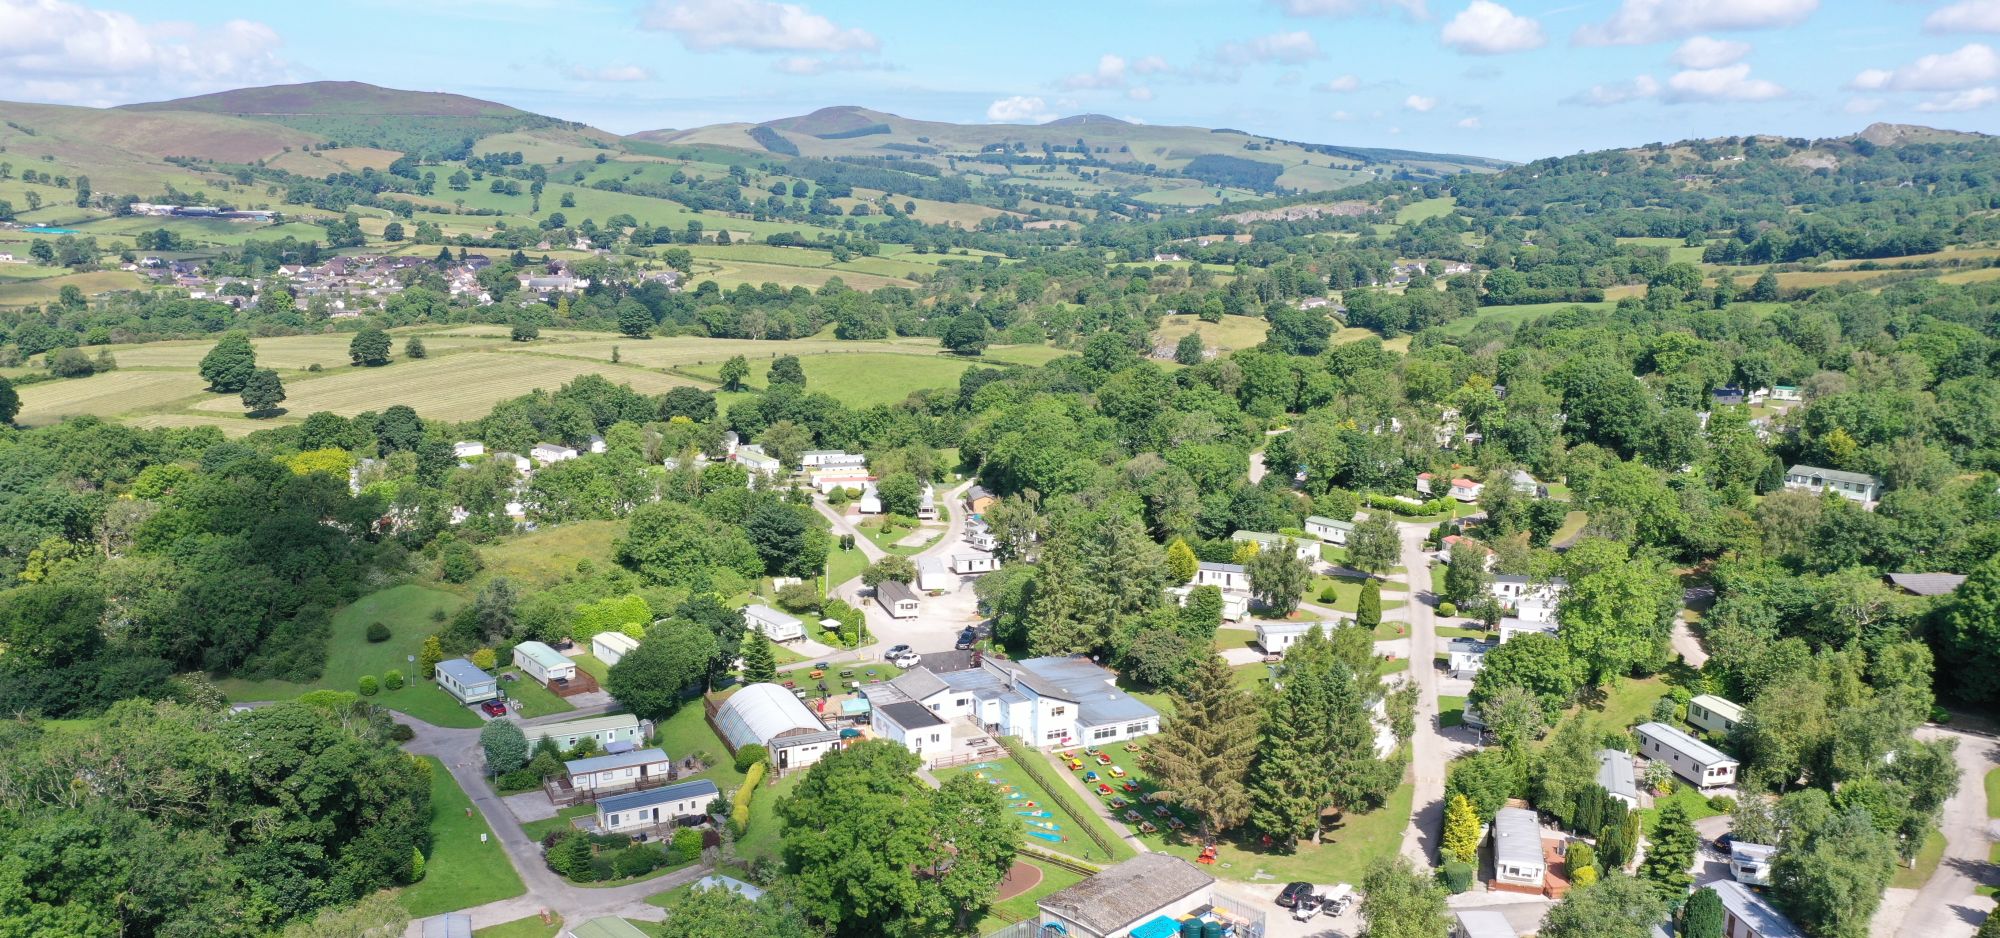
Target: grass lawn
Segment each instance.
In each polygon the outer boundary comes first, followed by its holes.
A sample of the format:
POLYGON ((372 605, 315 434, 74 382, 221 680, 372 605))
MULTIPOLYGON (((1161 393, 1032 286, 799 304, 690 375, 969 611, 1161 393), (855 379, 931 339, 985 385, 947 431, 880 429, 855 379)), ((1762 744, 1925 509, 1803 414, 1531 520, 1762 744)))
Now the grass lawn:
POLYGON ((1588 521, 1588 513, 1581 511, 1571 511, 1566 514, 1564 521, 1557 531, 1552 534, 1550 539, 1552 544, 1559 544, 1580 534, 1588 521))
MULTIPOLYGON (((1359 885, 1371 863, 1398 852, 1414 798, 1414 786, 1406 782, 1393 791, 1382 808, 1366 814, 1346 816, 1336 822, 1318 845, 1302 841, 1290 855, 1266 850, 1253 839, 1225 840, 1218 844, 1218 862, 1208 870, 1220 878, 1248 881, 1260 874, 1280 882, 1298 880, 1327 884, 1343 882, 1359 885)), ((1153 849, 1193 860, 1201 850, 1192 836, 1169 841, 1164 832, 1141 838, 1153 849)))
POLYGON ((882 533, 878 517, 864 520, 856 524, 856 528, 879 548, 885 552, 905 556, 912 556, 922 551, 945 532, 943 527, 928 529, 929 539, 925 544, 913 547, 903 546, 896 543, 916 532, 927 530, 920 526, 913 528, 898 526, 890 533, 882 533))
POLYGON ((2000 769, 1996 769, 1985 776, 1984 783, 1988 816, 1994 818, 2000 818, 2000 769))
POLYGON ((478 716, 429 681, 422 680, 415 664, 407 660, 419 653, 424 639, 439 627, 433 616, 439 612, 449 614, 465 602, 454 594, 415 585, 400 585, 371 594, 338 611, 332 619, 326 669, 319 680, 311 683, 225 679, 218 684, 231 701, 262 701, 287 699, 312 690, 356 691, 361 675, 378 676, 391 669, 403 671, 407 684, 402 690, 380 692, 369 701, 439 726, 469 728, 481 726, 478 716), (369 643, 364 636, 368 625, 380 621, 391 628, 391 639, 380 643, 369 643))
POLYGON ((1249 648, 1255 643, 1256 634, 1253 630, 1233 628, 1226 626, 1217 630, 1214 637, 1214 646, 1217 651, 1222 651, 1234 648, 1249 648))
MULTIPOLYGON (((1351 614, 1356 613, 1364 580, 1316 576, 1308 592, 1308 601, 1323 606, 1330 606, 1338 611, 1351 614), (1331 603, 1324 600, 1323 593, 1330 587, 1334 592, 1334 598, 1331 603)), ((1385 612, 1399 608, 1406 604, 1406 600, 1399 598, 1383 598, 1381 608, 1385 612)))
POLYGON ((1484 640, 1488 637, 1489 633, 1482 629, 1477 629, 1446 626, 1437 626, 1435 632, 1441 638, 1449 639, 1456 638, 1470 638, 1484 640))
POLYGON ((1674 794, 1665 798, 1656 798, 1653 807, 1640 811, 1642 828, 1649 837, 1654 833, 1660 812, 1666 804, 1673 802, 1681 804, 1690 820, 1697 820, 1723 813, 1710 807, 1707 797, 1691 786, 1677 782, 1674 794))
POLYGON ((502 680, 502 687, 517 715, 524 718, 531 718, 571 711, 575 709, 572 705, 517 669, 510 667, 499 670, 501 675, 513 674, 517 678, 512 681, 502 680))
POLYGON ((1087 877, 1068 869, 1022 857, 1022 861, 1040 870, 1043 877, 1035 887, 1018 896, 992 904, 987 917, 975 928, 974 934, 989 934, 1009 924, 1031 918, 1038 914, 1037 902, 1043 898, 1082 881, 1087 877))
POLYGON ((677 760, 696 754, 713 767, 689 778, 705 778, 714 782, 718 788, 726 791, 741 784, 745 776, 734 769, 729 750, 708 724, 700 701, 690 701, 670 717, 656 724, 655 735, 657 745, 677 760))
POLYGON ((1943 852, 1947 845, 1946 838, 1939 832, 1934 830, 1929 833, 1912 867, 1905 867, 1899 863, 1891 880, 1890 888, 1916 889, 1922 887, 1936 871, 1941 861, 1943 852))
POLYGON ((625 531, 623 521, 583 521, 538 529, 526 534, 507 537, 483 547, 480 552, 485 569, 476 586, 495 576, 504 575, 521 587, 548 586, 575 572, 577 562, 589 559, 601 569, 613 565, 613 541, 625 531))
POLYGON ((1603 698, 1586 707, 1574 708, 1570 711, 1574 718, 1583 721, 1594 739, 1609 733, 1625 733, 1633 725, 1649 718, 1655 702, 1668 693, 1669 689, 1664 679, 1658 676, 1642 680, 1621 679, 1605 693, 1603 698))
POLYGON ((866 555, 858 548, 844 551, 836 549, 829 552, 826 569, 826 587, 829 592, 834 587, 859 577, 869 564, 866 555))
POLYGON ((525 834, 532 839, 538 840, 552 832, 566 829, 572 826, 570 822, 575 818, 594 814, 595 806, 590 803, 583 803, 560 809, 555 817, 526 822, 521 825, 525 834))
POLYGON ((529 917, 473 931, 474 938, 552 938, 559 933, 562 927, 561 918, 555 918, 552 924, 544 924, 538 916, 529 917))
POLYGON ((748 829, 736 844, 738 855, 746 864, 759 856, 767 856, 779 860, 783 824, 777 813, 777 805, 791 793, 805 776, 806 772, 794 772, 774 785, 761 785, 753 796, 748 829))
POLYGON ((1466 698, 1461 696, 1440 695, 1438 699, 1440 727, 1453 727, 1462 725, 1466 698))
MULTIPOLYGON (((600 659, 591 654, 579 653, 573 653, 568 656, 574 661, 579 669, 591 675, 602 686, 608 674, 608 666, 600 659)), ((580 641, 578 646, 583 647, 588 646, 588 641, 580 641)))
MULTIPOLYGON (((1065 810, 1012 758, 1003 758, 991 761, 992 768, 982 769, 972 766, 955 767, 934 772, 941 782, 957 775, 979 774, 1010 787, 1022 797, 1016 803, 1035 802, 1039 810, 1048 811, 1052 816, 1048 818, 1022 818, 1020 841, 1042 849, 1063 853, 1095 864, 1104 865, 1134 855, 1130 847, 1114 836, 1102 819, 1094 814, 1083 796, 1071 791, 1065 793, 1084 815, 1080 816, 1065 810), (1084 831, 1086 827, 1096 830, 1114 849, 1123 848, 1115 855, 1106 853, 1084 831), (1056 824, 1058 830, 1048 831, 1027 826, 1028 820, 1056 824), (1056 834, 1064 838, 1060 843, 1041 837, 1029 837, 1030 832, 1056 834)), ((1128 769, 1133 769, 1131 755, 1114 749, 1114 756, 1123 755, 1128 769)), ((1051 773, 1065 771, 1050 761, 1046 769, 1051 773)))
POLYGON ((423 880, 400 891, 398 901, 414 917, 420 918, 519 896, 525 892, 524 884, 481 814, 472 809, 472 802, 438 759, 425 756, 432 775, 431 806, 431 847, 423 880))

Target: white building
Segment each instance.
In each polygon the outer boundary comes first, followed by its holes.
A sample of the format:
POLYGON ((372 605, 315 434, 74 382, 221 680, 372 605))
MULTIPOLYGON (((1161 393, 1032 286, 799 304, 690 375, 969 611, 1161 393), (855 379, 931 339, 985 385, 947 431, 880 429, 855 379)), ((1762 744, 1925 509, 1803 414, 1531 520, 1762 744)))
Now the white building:
POLYGON ((461 441, 453 444, 453 450, 455 458, 464 459, 479 456, 484 456, 486 452, 485 445, 479 441, 461 441))
POLYGON ((1522 634, 1539 633, 1553 636, 1558 634, 1558 625, 1553 621, 1536 621, 1523 619, 1516 617, 1502 617, 1498 627, 1498 643, 1503 644, 1522 634))
POLYGON ((593 740, 602 750, 616 752, 636 747, 646 737, 645 728, 636 716, 629 714, 614 714, 549 724, 523 725, 522 729, 532 750, 544 738, 551 739, 560 749, 569 750, 585 739, 593 740))
POLYGON ((1231 534, 1231 540, 1236 543, 1256 543, 1260 551, 1283 551, 1289 549, 1297 559, 1311 564, 1319 559, 1319 545, 1312 541, 1299 539, 1277 534, 1239 530, 1231 534))
POLYGON ((558 444, 550 443, 538 443, 530 450, 530 456, 535 462, 545 466, 560 462, 578 458, 579 453, 576 449, 558 444))
POLYGON ((1447 667, 1449 675, 1454 678, 1467 679, 1474 677, 1483 667, 1484 657, 1497 645, 1468 637, 1458 637, 1451 640, 1447 646, 1447 667))
POLYGON ((1738 761, 1676 727, 1657 722, 1648 722, 1635 728, 1640 741, 1640 754, 1650 759, 1665 762, 1674 773, 1701 788, 1734 785, 1739 765, 1738 761))
POLYGON ((801 639, 805 636, 802 620, 762 604, 752 604, 743 608, 742 612, 746 627, 763 635, 775 642, 785 642, 801 639))
MULTIPOLYGON (((1222 607, 1222 620, 1229 622, 1240 622, 1249 615, 1249 597, 1241 593, 1224 591, 1221 595, 1222 607)), ((1168 587, 1168 593, 1173 596, 1178 606, 1185 607, 1192 592, 1195 587, 1191 586, 1168 587)))
POLYGON ((1449 938, 1518 938, 1519 933, 1501 912, 1492 910, 1455 910, 1449 938))
POLYGON ((627 653, 638 647, 638 640, 621 632, 607 631, 599 633, 592 638, 592 654, 608 667, 617 663, 627 653))
POLYGON ((875 589, 875 600, 892 618, 903 619, 914 618, 919 614, 921 602, 918 596, 909 585, 895 580, 882 580, 875 589))
POLYGON ((527 641, 516 645, 513 651, 514 664, 525 674, 545 686, 556 681, 568 681, 575 678, 576 670, 575 662, 544 643, 537 641, 527 641))
POLYGON ((1768 886, 1771 880, 1772 864, 1778 849, 1774 846, 1757 844, 1740 841, 1732 841, 1730 867, 1732 876, 1736 882, 1753 886, 1768 886))
POLYGON ((1693 697, 1688 704, 1687 722, 1707 733, 1726 735, 1744 720, 1745 712, 1742 706, 1721 697, 1707 694, 1693 697))
POLYGON ((1764 898, 1745 886, 1732 880, 1721 880, 1707 884, 1720 898, 1725 909, 1724 938, 1805 938, 1805 934, 1764 898))
POLYGON ((1775 401, 1790 402, 1802 402, 1802 395, 1798 387, 1785 385, 1775 385, 1770 390, 1770 399, 1775 401))
POLYGON ((964 529, 963 540, 969 545, 979 550, 986 551, 994 551, 997 547, 997 539, 983 523, 969 522, 964 529))
POLYGON ((1450 483, 1449 493, 1452 498, 1461 502, 1469 503, 1477 501, 1483 492, 1484 484, 1463 478, 1453 478, 1450 483))
POLYGON ((1787 471, 1784 478, 1784 488, 1822 494, 1831 492, 1871 508, 1880 498, 1884 482, 1873 475, 1794 464, 1787 471))
POLYGON ((1511 612, 1519 618, 1531 621, 1554 621, 1555 610, 1562 594, 1567 589, 1567 581, 1559 576, 1539 583, 1527 576, 1516 574, 1498 574, 1493 577, 1488 587, 1489 592, 1503 609, 1511 612))
POLYGON ((903 700, 871 707, 871 727, 877 736, 899 742, 919 757, 934 758, 949 752, 953 744, 953 725, 919 702, 903 700))
POLYGON ((435 670, 435 682, 462 704, 476 703, 499 697, 497 681, 494 676, 479 668, 463 657, 439 662, 435 670))
POLYGON ((926 593, 936 593, 950 591, 958 585, 958 578, 952 574, 943 561, 936 558, 925 557, 918 560, 916 565, 918 572, 916 587, 918 591, 926 593))
POLYGON ((882 514, 883 507, 878 491, 871 481, 864 486, 862 495, 856 502, 856 510, 863 514, 882 514))
POLYGON ((817 469, 866 469, 867 461, 865 455, 848 453, 837 450, 816 450, 803 453, 800 458, 801 467, 808 470, 817 469))
POLYGON ((1193 586, 1215 586, 1226 592, 1246 592, 1251 588, 1246 566, 1237 564, 1200 562, 1193 586))
POLYGON ((862 691, 876 710, 905 699, 920 704, 944 720, 968 719, 987 733, 1013 736, 1035 747, 1107 744, 1157 733, 1160 717, 1154 709, 1116 687, 1114 674, 1083 658, 1047 657, 1015 661, 983 657, 977 666, 957 671, 935 672, 920 666, 883 685, 868 685, 862 691))
POLYGON ((1536 813, 1530 809, 1507 807, 1499 810, 1491 827, 1496 883, 1539 889, 1545 885, 1546 861, 1542 847, 1541 830, 1536 813))
POLYGON ((1324 635, 1325 629, 1321 622, 1275 622, 1260 620, 1254 624, 1258 644, 1269 654, 1282 654, 1309 632, 1320 629, 1324 635))
POLYGON ((1214 904, 1214 878, 1186 860, 1163 853, 1148 852, 1108 868, 1075 885, 1053 893, 1038 902, 1041 927, 1038 934, 1080 938, 1123 938, 1140 926, 1159 918, 1181 919, 1214 904))
POLYGON ((754 743, 765 747, 772 767, 780 773, 809 766, 839 746, 838 732, 827 728, 791 691, 773 683, 759 683, 742 688, 724 700, 713 717, 713 725, 733 752, 754 743))
POLYGON ((565 768, 570 785, 574 790, 607 793, 652 785, 671 776, 672 760, 664 751, 657 748, 647 748, 566 761, 565 768))
POLYGON ((773 475, 782 471, 782 463, 776 458, 766 454, 760 444, 742 444, 737 447, 732 458, 753 475, 773 475))
POLYGON ((1304 528, 1307 533, 1323 542, 1338 545, 1345 545, 1356 526, 1350 521, 1342 521, 1321 516, 1311 516, 1306 519, 1304 528))
POLYGON ((991 553, 981 552, 962 552, 951 554, 951 572, 960 575, 976 575, 996 571, 1000 565, 998 560, 991 553))
POLYGON ((642 830, 679 823, 684 819, 706 817, 708 806, 721 796, 718 787, 710 780, 697 780, 654 789, 616 795, 598 800, 596 804, 596 819, 599 830, 611 834, 642 830))
POLYGON ((939 515, 934 488, 927 483, 921 492, 916 517, 922 521, 934 521, 938 519, 939 515))

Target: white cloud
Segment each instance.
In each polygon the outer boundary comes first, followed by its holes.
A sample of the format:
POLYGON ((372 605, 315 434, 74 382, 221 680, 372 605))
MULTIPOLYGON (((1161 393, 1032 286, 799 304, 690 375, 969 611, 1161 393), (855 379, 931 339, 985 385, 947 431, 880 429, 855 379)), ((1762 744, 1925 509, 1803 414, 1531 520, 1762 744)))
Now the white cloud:
POLYGON ((1150 55, 1141 58, 1131 63, 1131 70, 1136 74, 1155 74, 1167 72, 1172 68, 1163 57, 1156 55, 1150 55))
POLYGON ((1738 63, 1754 51, 1750 43, 1717 39, 1706 36, 1695 36, 1688 39, 1677 49, 1672 58, 1673 63, 1684 68, 1695 69, 1708 69, 1724 67, 1738 63))
POLYGON ((99 105, 162 98, 289 79, 290 64, 278 54, 283 39, 264 23, 236 18, 210 30, 186 22, 142 21, 129 14, 58 0, 0 0, 0 79, 43 100, 99 105))
POLYGON ((1152 101, 1155 96, 1154 91, 1148 87, 1140 86, 1130 88, 1125 94, 1130 100, 1145 102, 1152 101))
POLYGON ((1784 87, 1774 82, 1751 77, 1749 64, 1740 64, 1710 69, 1692 69, 1673 74, 1666 83, 1666 93, 1669 100, 1680 102, 1689 101, 1764 101, 1782 97, 1789 93, 1784 87))
POLYGON ((841 26, 799 4, 773 2, 769 0, 657 0, 640 21, 643 29, 675 34, 686 48, 702 53, 728 49, 758 52, 791 51, 846 52, 880 50, 879 39, 864 29, 841 26))
POLYGON ((1345 93, 1354 91, 1360 88, 1361 83, 1357 76, 1350 74, 1345 74, 1317 84, 1313 86, 1313 90, 1321 92, 1336 93, 1345 93))
POLYGON ((1954 91, 1986 84, 2000 78, 2000 55, 1992 47, 1979 43, 1971 43, 1953 52, 1927 55, 1894 70, 1870 69, 1860 72, 1850 83, 1850 87, 1860 90, 1936 91, 1954 91))
POLYGON ((779 58, 772 63, 773 70, 787 74, 808 76, 843 71, 863 71, 890 70, 889 66, 881 60, 852 54, 821 57, 798 55, 779 58))
POLYGON ((1880 110, 1885 106, 1886 102, 1879 98, 1856 97, 1847 101, 1843 108, 1846 113, 1860 115, 1872 114, 1880 110))
POLYGON ((1122 87, 1125 83, 1127 63, 1123 57, 1108 53, 1101 56, 1095 70, 1071 75, 1063 79, 1060 84, 1066 90, 1104 89, 1122 87))
POLYGON ((1529 51, 1547 43, 1540 23, 1531 17, 1522 16, 1491 0, 1474 0, 1471 4, 1445 25, 1440 36, 1444 44, 1468 54, 1502 54, 1529 51))
POLYGON ((1482 125, 1481 119, 1477 116, 1464 118, 1455 123, 1457 127, 1465 129, 1480 129, 1482 125))
POLYGON ((1290 16, 1321 16, 1340 17, 1399 11, 1413 18, 1422 19, 1428 17, 1426 0, 1271 0, 1271 4, 1290 16))
POLYGON ((986 110, 987 120, 998 123, 1042 123, 1054 118, 1044 99, 1038 96, 1015 95, 992 102, 986 110))
POLYGON ((612 65, 600 67, 573 66, 569 70, 570 77, 577 80, 599 82, 631 82, 651 80, 654 76, 651 70, 639 66, 627 65, 612 65))
POLYGON ((1224 42, 1212 55, 1215 60, 1227 65, 1240 66, 1277 63, 1284 64, 1296 64, 1320 58, 1321 51, 1315 39, 1310 33, 1301 30, 1275 33, 1244 41, 1224 42))
POLYGON ((1420 113, 1432 111, 1439 103, 1436 97, 1417 94, 1410 94, 1403 102, 1405 108, 1420 113))
POLYGON ((2000 100, 2000 89, 1989 86, 1960 91, 1946 95, 1942 95, 1918 104, 1917 110, 1927 112, 1962 112, 1986 107, 2000 100))
POLYGON ((1612 106, 1655 96, 1660 92, 1660 82, 1648 75, 1640 75, 1629 82, 1600 84, 1594 85, 1587 91, 1568 99, 1572 103, 1594 106, 1612 106))
POLYGON ((1947 35, 1968 32, 1989 32, 2000 33, 2000 0, 1963 0, 1932 12, 1924 21, 1924 28, 1927 32, 1947 35))
POLYGON ((1619 10, 1607 22, 1579 27, 1572 40, 1579 45, 1624 45, 1657 43, 1709 31, 1758 29, 1788 26, 1801 22, 1819 8, 1819 0, 1625 0, 1619 10))

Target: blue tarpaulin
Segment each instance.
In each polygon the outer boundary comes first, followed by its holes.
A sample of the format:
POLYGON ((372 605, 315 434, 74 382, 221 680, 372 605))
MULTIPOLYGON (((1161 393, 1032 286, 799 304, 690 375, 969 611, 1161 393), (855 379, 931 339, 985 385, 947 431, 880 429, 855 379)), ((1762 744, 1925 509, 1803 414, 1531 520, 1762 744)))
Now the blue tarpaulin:
POLYGON ((843 715, 852 716, 870 712, 870 702, 864 698, 856 697, 851 697, 842 701, 841 710, 843 715))
POLYGON ((1132 938, 1174 938, 1180 932, 1180 922, 1168 916, 1159 916, 1131 930, 1129 934, 1132 938))

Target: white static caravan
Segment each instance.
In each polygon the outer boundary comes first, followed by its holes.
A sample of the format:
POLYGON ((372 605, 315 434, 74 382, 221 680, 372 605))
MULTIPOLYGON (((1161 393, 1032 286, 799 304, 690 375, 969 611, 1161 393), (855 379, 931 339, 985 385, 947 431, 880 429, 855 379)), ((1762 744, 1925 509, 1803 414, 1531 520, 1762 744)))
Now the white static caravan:
POLYGON ((1226 592, 1247 592, 1250 588, 1250 582, 1245 565, 1222 563, 1200 562, 1195 579, 1191 586, 1215 586, 1226 592))
POLYGON ((920 592, 933 593, 949 591, 958 586, 958 578, 952 574, 943 562, 933 558, 923 558, 917 562, 918 574, 916 587, 920 592))
POLYGON ((962 576, 988 573, 999 569, 1000 563, 991 553, 979 552, 954 553, 951 557, 951 572, 962 576))
POLYGON ((1316 629, 1322 630, 1323 634, 1326 626, 1319 622, 1271 622, 1259 620, 1254 626, 1258 644, 1269 654, 1282 654, 1308 633, 1316 629))
POLYGON ((1648 722, 1635 728, 1641 744, 1639 753, 1650 759, 1665 762, 1676 774, 1702 789, 1735 784, 1739 762, 1676 727, 1657 722, 1648 722))
POLYGON ((544 643, 537 641, 526 641, 515 646, 513 656, 514 663, 522 672, 545 686, 555 681, 567 681, 575 678, 576 668, 574 661, 544 643))
POLYGON ((1745 713, 1743 707, 1726 699, 1712 695, 1700 695, 1692 698, 1688 705, 1687 722, 1707 733, 1726 735, 1743 721, 1745 713))
POLYGON ((1304 529, 1308 535, 1318 538, 1322 542, 1337 545, 1345 545, 1355 528, 1354 523, 1320 516, 1313 516, 1306 519, 1304 529))
POLYGON ((608 631, 599 633, 591 639, 592 654, 608 667, 617 663, 626 654, 638 647, 638 640, 621 632, 608 631))
POLYGON ((763 604, 752 604, 743 608, 742 612, 746 626, 775 642, 793 641, 804 637, 803 622, 797 618, 763 604))
MULTIPOLYGON (((1222 592, 1222 620, 1229 622, 1239 622, 1249 616, 1249 597, 1240 593, 1222 592)), ((1190 586, 1168 587, 1168 593, 1173 596, 1177 605, 1185 607, 1194 588, 1190 586)))
POLYGON ((892 618, 907 619, 916 617, 920 613, 921 601, 909 585, 895 580, 884 580, 876 587, 875 596, 878 603, 892 618))
POLYGON ((1542 848, 1540 823, 1536 813, 1529 808, 1500 808, 1492 825, 1493 852, 1496 882, 1503 885, 1540 889, 1545 885, 1546 859, 1542 848))

